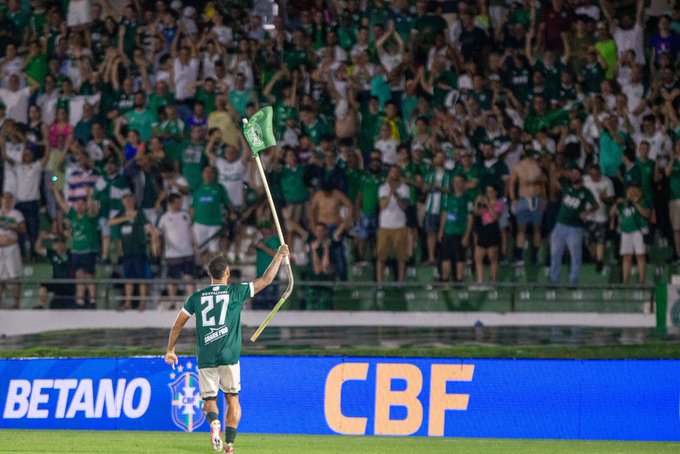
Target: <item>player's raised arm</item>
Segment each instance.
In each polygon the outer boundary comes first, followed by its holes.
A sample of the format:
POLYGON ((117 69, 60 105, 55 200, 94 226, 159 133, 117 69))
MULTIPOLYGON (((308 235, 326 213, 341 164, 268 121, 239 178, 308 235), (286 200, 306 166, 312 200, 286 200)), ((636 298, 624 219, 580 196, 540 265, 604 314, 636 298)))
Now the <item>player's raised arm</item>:
POLYGON ((256 294, 273 282, 279 270, 283 258, 288 256, 289 252, 287 244, 284 244, 279 247, 270 264, 262 276, 253 281, 253 294, 256 294))
POLYGON ((169 336, 167 350, 165 356, 165 362, 174 368, 178 361, 177 355, 175 353, 175 347, 181 331, 184 326, 191 316, 184 310, 180 310, 172 327, 169 336))

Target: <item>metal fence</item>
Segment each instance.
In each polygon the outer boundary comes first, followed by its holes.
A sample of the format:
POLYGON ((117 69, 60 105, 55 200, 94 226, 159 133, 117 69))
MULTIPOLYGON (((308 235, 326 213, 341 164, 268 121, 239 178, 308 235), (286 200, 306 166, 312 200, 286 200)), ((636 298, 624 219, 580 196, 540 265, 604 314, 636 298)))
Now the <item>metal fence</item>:
MULTIPOLYGON (((309 310, 396 311, 462 311, 513 312, 560 312, 649 313, 654 311, 654 287, 615 284, 601 285, 588 284, 573 286, 536 283, 502 283, 481 286, 473 284, 403 282, 405 283, 386 282, 379 286, 375 282, 363 281, 357 282, 299 281, 292 296, 286 304, 285 309, 309 310)), ((21 285, 21 308, 32 308, 39 304, 39 288, 48 284, 68 284, 74 291, 75 284, 96 285, 96 309, 116 309, 124 300, 124 284, 134 284, 135 292, 132 301, 140 301, 139 284, 147 286, 146 308, 159 310, 175 308, 185 300, 187 285, 199 288, 211 284, 207 279, 190 281, 166 279, 139 280, 119 279, 100 279, 86 280, 64 279, 38 280, 25 278, 2 282, 10 286, 17 283, 21 285), (175 298, 168 296, 168 284, 177 286, 179 293, 175 298)), ((282 282, 278 282, 251 301, 254 308, 265 308, 276 301, 284 286, 282 282)), ((47 302, 48 307, 57 308, 76 307, 74 293, 62 295, 50 293, 47 302)), ((10 298, 6 288, 5 301, 10 298)))

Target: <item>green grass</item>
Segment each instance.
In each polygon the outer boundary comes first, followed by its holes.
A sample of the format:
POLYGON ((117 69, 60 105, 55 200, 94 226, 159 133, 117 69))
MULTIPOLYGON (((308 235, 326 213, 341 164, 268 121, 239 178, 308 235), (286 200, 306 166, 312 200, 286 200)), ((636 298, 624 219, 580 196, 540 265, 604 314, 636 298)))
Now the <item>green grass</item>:
MULTIPOLYGON (((328 356, 416 357, 441 358, 526 358, 549 359, 680 359, 680 349, 677 342, 655 342, 635 345, 588 346, 546 345, 514 345, 510 346, 492 345, 456 345, 448 347, 406 347, 400 348, 362 347, 346 347, 333 349, 311 348, 307 347, 301 348, 268 347, 263 349, 244 346, 243 355, 257 355, 328 356)), ((0 350, 0 358, 39 357, 110 357, 155 355, 162 356, 165 352, 160 349, 141 349, 137 348, 127 349, 85 347, 80 349, 66 349, 54 347, 35 347, 26 349, 8 350, 0 350)), ((192 356, 195 351, 178 351, 180 354, 192 356)))
MULTIPOLYGON (((679 452, 680 443, 621 442, 617 441, 574 441, 495 439, 365 437, 268 435, 252 434, 238 434, 236 446, 238 454, 256 453, 260 454, 275 453, 279 454, 320 453, 350 453, 367 454, 411 452, 420 454, 449 453, 518 453, 526 454, 548 452, 552 454, 567 453, 644 453, 649 454, 679 452)), ((207 433, 81 431, 37 431, 3 430, 0 452, 23 453, 47 452, 54 453, 213 453, 207 433)))

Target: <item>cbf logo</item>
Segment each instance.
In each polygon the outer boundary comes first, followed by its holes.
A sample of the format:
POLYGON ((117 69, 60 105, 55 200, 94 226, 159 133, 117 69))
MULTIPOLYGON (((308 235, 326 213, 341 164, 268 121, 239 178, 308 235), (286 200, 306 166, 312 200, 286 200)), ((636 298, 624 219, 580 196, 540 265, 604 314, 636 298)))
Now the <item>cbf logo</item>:
POLYGON ((200 396, 198 374, 192 370, 193 366, 192 362, 187 362, 186 365, 177 365, 178 374, 173 371, 170 375, 172 382, 167 385, 170 387, 172 398, 171 402, 172 412, 172 418, 175 425, 185 431, 190 432, 202 425, 205 419, 205 415, 202 411, 202 400, 200 396))

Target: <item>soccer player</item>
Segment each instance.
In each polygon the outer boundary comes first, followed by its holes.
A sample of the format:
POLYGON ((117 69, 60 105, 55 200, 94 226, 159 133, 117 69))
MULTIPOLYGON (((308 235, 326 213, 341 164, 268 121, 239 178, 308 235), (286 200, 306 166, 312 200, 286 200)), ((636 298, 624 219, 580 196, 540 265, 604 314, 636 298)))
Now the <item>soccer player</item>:
POLYGON ((188 299, 176 319, 170 333, 165 361, 173 367, 179 362, 174 350, 180 333, 183 327, 192 315, 196 314, 197 355, 200 393, 204 403, 203 409, 210 423, 211 435, 211 442, 215 451, 222 452, 221 424, 216 401, 219 389, 225 394, 227 406, 224 453, 234 453, 233 446, 241 413, 238 395, 240 388, 240 367, 239 362, 242 339, 240 316, 242 303, 272 283, 278 272, 281 262, 289 253, 288 246, 284 244, 279 247, 271 263, 262 276, 248 284, 227 285, 230 273, 227 261, 224 255, 218 255, 209 261, 208 270, 211 280, 211 285, 192 294, 188 299))

